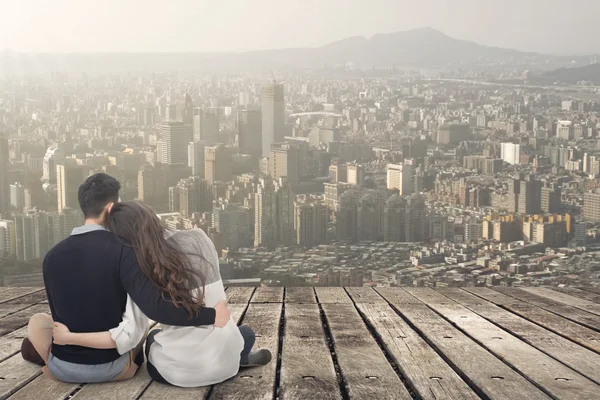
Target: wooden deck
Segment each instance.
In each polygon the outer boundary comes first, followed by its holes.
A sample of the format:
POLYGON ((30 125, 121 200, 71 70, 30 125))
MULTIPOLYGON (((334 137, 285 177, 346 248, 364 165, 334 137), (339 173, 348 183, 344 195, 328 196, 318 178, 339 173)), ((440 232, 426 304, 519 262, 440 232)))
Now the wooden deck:
POLYGON ((231 288, 226 291, 235 320, 256 330, 256 347, 270 349, 276 357, 268 366, 241 371, 235 378, 215 386, 195 389, 181 389, 152 382, 144 368, 129 382, 81 385, 56 382, 43 377, 39 367, 24 361, 18 353, 29 317, 37 312, 49 312, 43 289, 27 288, 0 288, 0 399, 22 400, 105 399, 177 400, 182 399, 445 399, 600 399, 600 292, 591 290, 535 288, 466 288, 462 289, 398 288, 231 288))

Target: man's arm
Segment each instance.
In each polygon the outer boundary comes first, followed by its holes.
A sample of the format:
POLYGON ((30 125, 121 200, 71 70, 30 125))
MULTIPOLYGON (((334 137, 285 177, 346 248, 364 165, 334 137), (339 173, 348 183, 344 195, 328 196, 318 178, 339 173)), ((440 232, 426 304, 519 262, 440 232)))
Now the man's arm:
POLYGON ((215 324, 216 312, 214 308, 201 308, 197 316, 191 316, 184 307, 177 307, 171 302, 164 299, 158 288, 155 287, 152 282, 141 270, 137 262, 133 249, 125 246, 122 251, 120 262, 120 277, 123 286, 133 301, 148 318, 162 324, 178 326, 188 326, 211 325, 215 324))

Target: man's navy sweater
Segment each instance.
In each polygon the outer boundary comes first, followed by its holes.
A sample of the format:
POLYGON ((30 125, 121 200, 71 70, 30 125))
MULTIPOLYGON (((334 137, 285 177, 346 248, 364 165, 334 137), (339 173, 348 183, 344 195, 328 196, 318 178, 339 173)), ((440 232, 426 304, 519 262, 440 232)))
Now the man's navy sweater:
MULTIPOLYGON (((139 267, 133 249, 122 242, 113 234, 104 230, 93 230, 86 233, 70 236, 58 244, 46 255, 43 265, 43 272, 45 285, 53 320, 64 324, 73 332, 99 332, 106 331, 119 325, 125 308, 128 294, 146 316, 155 321, 170 325, 186 326, 209 325, 214 324, 216 311, 212 308, 203 308, 197 317, 191 317, 183 307, 178 308, 166 300, 139 267)), ((52 354, 60 360, 80 364, 101 364, 114 361, 120 357, 116 349, 104 350, 73 346, 52 345, 52 354)))

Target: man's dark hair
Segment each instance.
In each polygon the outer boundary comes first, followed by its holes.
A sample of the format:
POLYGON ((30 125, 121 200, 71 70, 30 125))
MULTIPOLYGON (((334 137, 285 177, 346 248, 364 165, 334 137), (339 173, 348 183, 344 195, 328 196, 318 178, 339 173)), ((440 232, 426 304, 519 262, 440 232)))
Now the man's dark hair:
POLYGON ((120 184, 115 178, 103 173, 98 173, 88 177, 83 184, 79 186, 78 193, 78 199, 80 206, 85 218, 96 218, 100 216, 105 206, 111 202, 115 203, 118 202, 119 196, 120 184))

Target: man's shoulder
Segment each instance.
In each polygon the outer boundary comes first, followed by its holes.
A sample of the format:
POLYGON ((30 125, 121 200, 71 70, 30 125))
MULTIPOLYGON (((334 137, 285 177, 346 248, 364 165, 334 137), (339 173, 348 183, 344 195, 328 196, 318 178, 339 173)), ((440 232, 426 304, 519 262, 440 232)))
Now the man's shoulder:
POLYGON ((68 252, 75 248, 79 248, 83 246, 87 249, 91 249, 98 248, 105 249, 108 247, 115 249, 121 249, 125 244, 115 235, 108 231, 102 230, 90 232, 82 234, 71 235, 64 239, 53 247, 47 254, 47 258, 59 253, 68 252))

